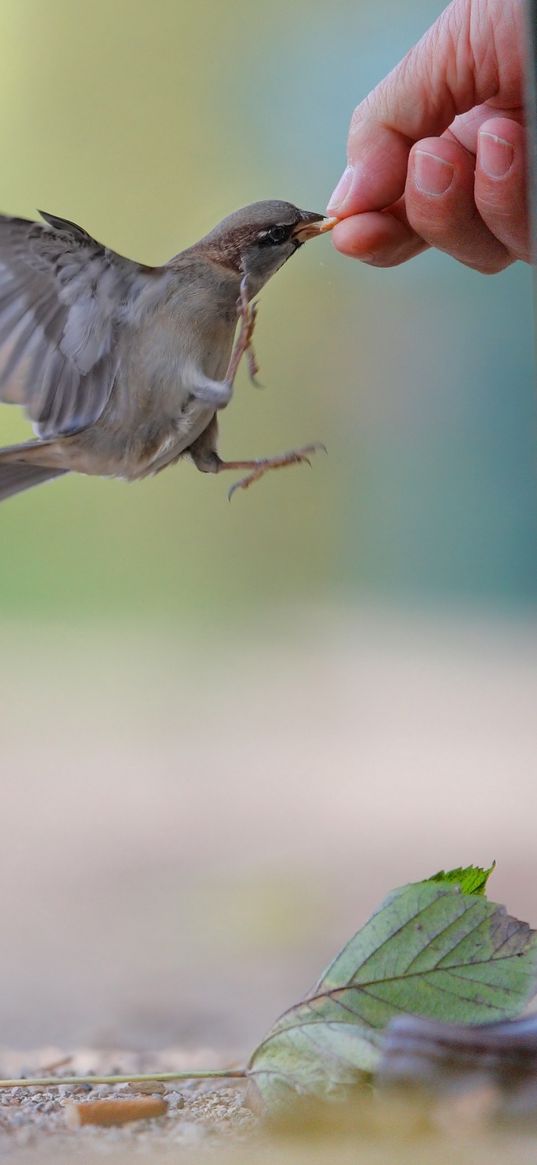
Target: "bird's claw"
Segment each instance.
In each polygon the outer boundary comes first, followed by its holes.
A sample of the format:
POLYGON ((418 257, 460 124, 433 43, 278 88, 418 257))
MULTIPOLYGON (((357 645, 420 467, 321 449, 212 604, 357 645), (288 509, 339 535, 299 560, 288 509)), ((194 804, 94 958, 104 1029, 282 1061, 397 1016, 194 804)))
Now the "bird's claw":
POLYGON ((284 467, 295 464, 306 464, 311 467, 310 455, 318 451, 327 452, 326 446, 320 442, 315 442, 302 448, 271 458, 260 459, 256 461, 240 463, 228 463, 222 462, 220 468, 250 468, 251 472, 233 484, 228 491, 228 500, 230 501, 235 492, 240 489, 247 489, 262 477, 270 470, 284 467))
POLYGON ((256 388, 260 389, 264 387, 262 383, 257 378, 257 374, 259 370, 259 367, 252 347, 250 346, 247 352, 248 373, 251 384, 256 388))
POLYGON ((253 481, 258 479, 257 475, 251 474, 246 477, 236 482, 228 489, 227 496, 229 502, 230 502, 235 492, 240 489, 247 489, 253 482, 253 481))

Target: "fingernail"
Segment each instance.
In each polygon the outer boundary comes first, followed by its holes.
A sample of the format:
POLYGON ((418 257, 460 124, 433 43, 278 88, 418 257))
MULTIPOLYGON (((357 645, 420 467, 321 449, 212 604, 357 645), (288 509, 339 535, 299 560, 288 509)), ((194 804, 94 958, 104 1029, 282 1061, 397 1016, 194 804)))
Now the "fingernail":
POLYGON ((348 165, 344 171, 331 196, 327 205, 328 212, 340 209, 346 198, 351 187, 353 176, 353 167, 348 165))
POLYGON ((488 176, 495 179, 504 177, 508 172, 513 162, 514 152, 512 145, 507 141, 487 131, 481 131, 479 137, 479 159, 481 167, 488 176))
POLYGON ((414 150, 414 171, 415 183, 419 190, 428 195, 439 196, 447 192, 453 180, 454 168, 450 163, 435 155, 422 150, 414 150))

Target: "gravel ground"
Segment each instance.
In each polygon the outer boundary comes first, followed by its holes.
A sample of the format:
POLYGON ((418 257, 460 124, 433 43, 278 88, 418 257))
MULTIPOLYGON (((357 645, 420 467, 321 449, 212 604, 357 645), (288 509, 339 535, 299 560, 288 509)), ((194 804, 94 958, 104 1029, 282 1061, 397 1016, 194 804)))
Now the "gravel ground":
MULTIPOLYGON (((142 1120, 111 1128, 89 1125, 73 1129, 68 1126, 67 1113, 72 1102, 84 1103, 107 1097, 127 1099, 143 1093, 134 1085, 101 1085, 76 1087, 67 1084, 41 1090, 20 1087, 0 1089, 0 1157, 16 1158, 31 1151, 40 1155, 89 1158, 121 1152, 146 1154, 168 1150, 212 1147, 233 1138, 233 1144, 243 1141, 255 1128, 258 1121, 244 1102, 244 1087, 240 1082, 217 1087, 209 1082, 190 1081, 157 1085, 151 1090, 168 1104, 167 1113, 152 1120, 142 1120)), ((57 1071, 58 1076, 90 1073, 99 1075, 185 1070, 190 1062, 176 1052, 153 1056, 149 1064, 147 1056, 128 1054, 107 1054, 99 1059, 94 1051, 75 1055, 57 1071)), ((27 1056, 23 1065, 7 1052, 2 1055, 1 1069, 9 1078, 14 1071, 37 1077, 42 1072, 48 1053, 27 1056)), ((218 1055, 207 1052, 205 1062, 219 1067, 218 1055)), ((190 1061, 192 1070, 200 1063, 195 1055, 190 1061)), ((144 1085, 143 1095, 150 1090, 144 1085)))
MULTIPOLYGON (((344 1109, 308 1110, 306 1123, 266 1130, 245 1103, 243 1085, 216 1086, 208 1082, 187 1082, 160 1086, 156 1095, 167 1102, 167 1115, 112 1128, 89 1126, 72 1129, 66 1119, 66 1108, 75 1101, 85 1103, 111 1096, 122 1102, 136 1095, 135 1086, 88 1086, 77 1088, 67 1085, 37 1091, 19 1087, 0 1091, 0 1159, 23 1165, 42 1163, 96 1165, 104 1158, 112 1165, 129 1165, 133 1157, 165 1165, 275 1165, 382 1165, 453 1165, 454 1159, 460 1165, 533 1165, 537 1159, 536 1120, 501 1123, 491 1120, 489 1090, 479 1087, 426 1106, 407 1097, 363 1096, 344 1109)), ((80 1053, 57 1074, 80 1071, 89 1058, 94 1071, 171 1071, 188 1066, 184 1056, 173 1051, 148 1064, 145 1057, 129 1055, 103 1056, 96 1067, 94 1053, 80 1053)), ((44 1062, 41 1054, 28 1067, 33 1073, 42 1069, 44 1062)))

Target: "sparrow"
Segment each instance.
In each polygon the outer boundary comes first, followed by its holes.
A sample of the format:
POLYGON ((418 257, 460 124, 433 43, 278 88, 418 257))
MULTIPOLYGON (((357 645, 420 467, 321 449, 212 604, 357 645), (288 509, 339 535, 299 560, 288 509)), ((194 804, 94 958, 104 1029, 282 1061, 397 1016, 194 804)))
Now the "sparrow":
POLYGON ((252 380, 258 370, 252 347, 257 305, 253 302, 261 289, 304 242, 329 230, 336 222, 283 201, 259 201, 228 216, 205 237, 161 266, 148 266, 115 253, 71 221, 40 211, 42 223, 0 215, 0 401, 23 405, 34 427, 35 439, 0 450, 0 500, 69 472, 135 480, 157 473, 187 455, 204 474, 243 469, 249 472, 230 489, 246 488, 271 469, 306 461, 318 446, 312 445, 276 457, 223 462, 217 451, 218 413, 230 403, 239 362, 246 353, 252 380))

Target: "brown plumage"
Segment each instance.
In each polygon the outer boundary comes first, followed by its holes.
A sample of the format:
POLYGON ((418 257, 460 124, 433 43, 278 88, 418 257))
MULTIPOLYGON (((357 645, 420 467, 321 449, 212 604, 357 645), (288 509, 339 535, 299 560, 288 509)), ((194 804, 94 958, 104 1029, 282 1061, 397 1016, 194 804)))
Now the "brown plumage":
POLYGON ((281 201, 255 203, 229 216, 204 238, 162 266, 151 268, 122 257, 94 240, 85 230, 68 221, 43 213, 44 224, 0 216, 0 400, 24 406, 37 434, 37 440, 0 450, 0 500, 68 471, 135 479, 158 472, 187 453, 204 473, 243 467, 252 471, 239 485, 248 485, 271 467, 307 459, 307 450, 257 462, 222 462, 216 450, 217 412, 229 403, 240 358, 246 351, 252 375, 256 369, 250 344, 256 315, 250 300, 305 240, 328 230, 334 222, 281 201), (232 345, 239 317, 241 330, 234 350, 232 345))

